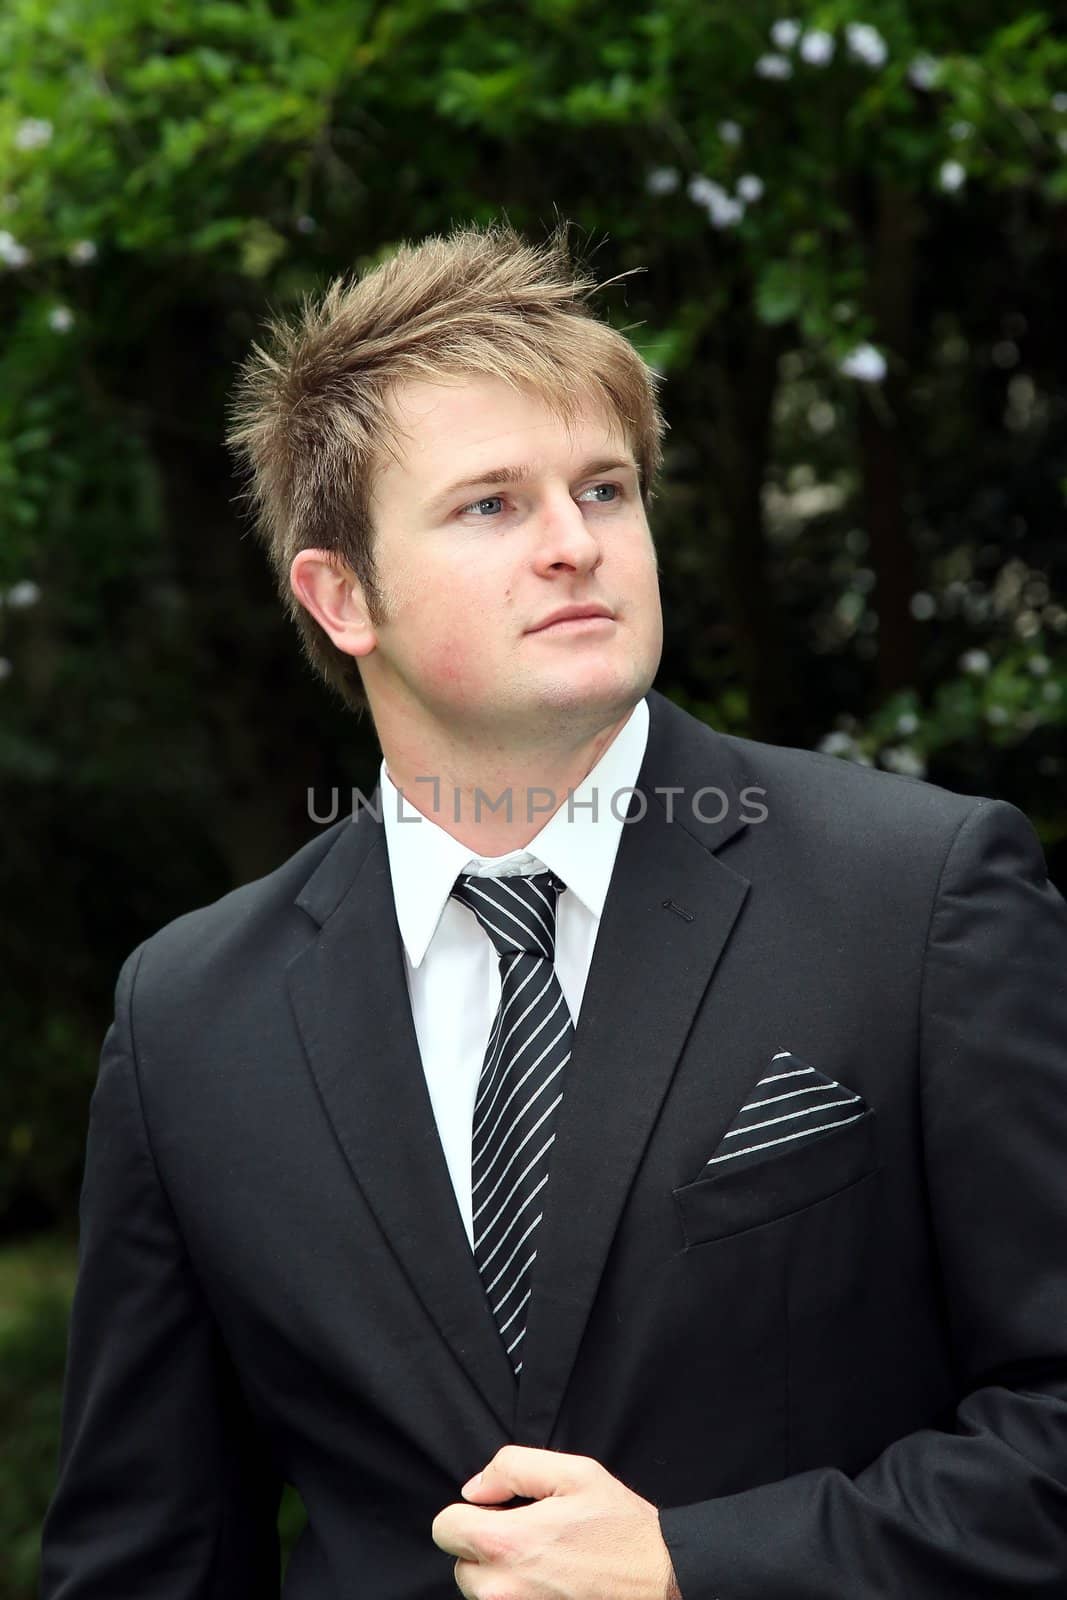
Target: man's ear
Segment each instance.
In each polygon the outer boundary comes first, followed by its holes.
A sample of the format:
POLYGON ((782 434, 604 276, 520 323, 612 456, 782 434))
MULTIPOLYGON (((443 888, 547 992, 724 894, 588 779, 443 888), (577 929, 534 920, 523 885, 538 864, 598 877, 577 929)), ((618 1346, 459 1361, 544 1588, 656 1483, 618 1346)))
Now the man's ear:
POLYGON ((355 657, 367 656, 377 644, 376 630, 371 622, 363 587, 350 569, 331 552, 319 549, 304 549, 295 556, 290 569, 290 585, 297 599, 321 626, 338 649, 355 657))

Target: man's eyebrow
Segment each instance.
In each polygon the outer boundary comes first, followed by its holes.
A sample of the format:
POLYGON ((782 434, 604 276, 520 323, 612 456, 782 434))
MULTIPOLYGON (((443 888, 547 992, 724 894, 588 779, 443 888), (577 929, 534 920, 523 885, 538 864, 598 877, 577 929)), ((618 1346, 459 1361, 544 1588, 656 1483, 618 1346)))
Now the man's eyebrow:
MULTIPOLYGON (((436 510, 453 498, 476 488, 520 484, 528 481, 536 474, 527 464, 491 468, 475 476, 454 482, 431 497, 425 504, 424 509, 429 512, 436 510)), ((580 465, 575 474, 576 479, 620 469, 628 469, 639 475, 637 464, 631 456, 594 457, 580 465)))

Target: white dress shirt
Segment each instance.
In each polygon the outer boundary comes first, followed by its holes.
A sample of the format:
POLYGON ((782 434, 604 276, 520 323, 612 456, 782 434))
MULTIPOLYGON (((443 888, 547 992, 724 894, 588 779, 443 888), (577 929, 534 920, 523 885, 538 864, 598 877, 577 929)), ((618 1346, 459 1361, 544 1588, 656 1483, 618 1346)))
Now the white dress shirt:
POLYGON ((404 948, 408 991, 421 1058, 438 1131, 459 1208, 472 1248, 471 1159, 472 1118, 483 1058, 500 997, 499 957, 472 911, 450 896, 458 874, 502 876, 551 870, 568 886, 558 899, 555 967, 572 1020, 577 1023, 595 942, 632 789, 636 786, 647 743, 649 716, 644 697, 574 794, 573 802, 564 801, 524 849, 489 858, 477 856, 424 814, 392 784, 383 758, 380 769, 381 803, 397 918, 404 948))

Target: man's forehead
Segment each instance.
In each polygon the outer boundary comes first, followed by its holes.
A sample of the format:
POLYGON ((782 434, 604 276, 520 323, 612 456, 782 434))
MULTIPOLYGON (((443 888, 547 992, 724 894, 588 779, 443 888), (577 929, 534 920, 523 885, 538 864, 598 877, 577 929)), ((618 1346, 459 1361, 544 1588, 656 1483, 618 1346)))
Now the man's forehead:
POLYGON ((528 444, 543 440, 542 448, 554 450, 558 444, 587 443, 594 437, 629 454, 618 421, 604 404, 590 394, 569 423, 535 392, 515 389, 496 378, 471 378, 445 382, 413 381, 394 387, 385 403, 397 430, 397 453, 409 464, 445 450, 449 464, 454 464, 460 451, 472 457, 504 447, 520 432, 528 444))

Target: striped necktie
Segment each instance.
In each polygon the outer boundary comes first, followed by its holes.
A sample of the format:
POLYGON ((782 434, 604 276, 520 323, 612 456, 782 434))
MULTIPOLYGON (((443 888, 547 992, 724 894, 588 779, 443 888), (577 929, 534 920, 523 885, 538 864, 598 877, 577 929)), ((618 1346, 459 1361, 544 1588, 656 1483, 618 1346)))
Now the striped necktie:
POLYGON ((520 1374, 538 1226, 541 1221, 557 1112, 562 1099, 563 1074, 571 1053, 574 1029, 554 966, 557 895, 566 887, 554 874, 542 873, 493 878, 460 874, 451 894, 474 913, 498 953, 502 993, 481 1070, 472 1123, 472 1197, 474 1258, 516 1377, 520 1374))

